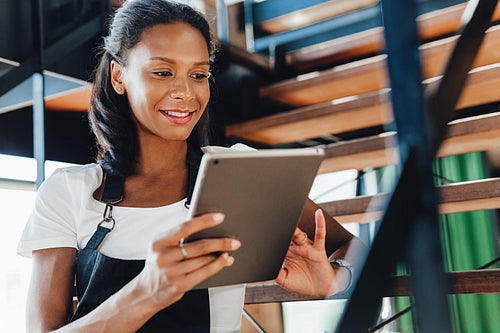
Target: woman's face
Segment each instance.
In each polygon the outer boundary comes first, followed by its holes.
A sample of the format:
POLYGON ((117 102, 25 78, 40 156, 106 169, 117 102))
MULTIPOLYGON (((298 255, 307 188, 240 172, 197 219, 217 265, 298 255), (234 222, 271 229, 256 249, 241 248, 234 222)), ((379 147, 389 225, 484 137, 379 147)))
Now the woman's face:
POLYGON ((204 38, 198 30, 185 23, 174 23, 172 24, 160 24, 144 30, 138 43, 129 50, 127 63, 124 69, 115 61, 111 62, 112 82, 116 92, 120 94, 126 93, 132 111, 137 124, 139 138, 146 136, 153 136, 160 137, 166 140, 186 140, 206 108, 210 95, 210 91, 208 79, 210 67, 209 60, 209 52, 204 38))

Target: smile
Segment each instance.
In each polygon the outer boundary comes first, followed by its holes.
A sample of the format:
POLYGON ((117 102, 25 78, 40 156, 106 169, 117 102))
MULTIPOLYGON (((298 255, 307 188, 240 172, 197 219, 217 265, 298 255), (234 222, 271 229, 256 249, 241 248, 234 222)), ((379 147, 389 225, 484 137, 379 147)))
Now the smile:
POLYGON ((189 116, 191 112, 183 112, 167 111, 161 111, 170 116, 177 117, 181 117, 181 118, 189 116))
POLYGON ((179 125, 188 123, 192 118, 194 111, 185 111, 187 112, 180 111, 176 111, 160 110, 161 114, 171 122, 179 125))

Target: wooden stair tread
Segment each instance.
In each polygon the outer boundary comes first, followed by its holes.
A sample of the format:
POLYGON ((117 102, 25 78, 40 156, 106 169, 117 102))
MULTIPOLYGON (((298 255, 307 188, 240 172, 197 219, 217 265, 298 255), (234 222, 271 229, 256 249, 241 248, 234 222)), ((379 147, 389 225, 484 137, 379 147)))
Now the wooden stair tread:
MULTIPOLYGON (((268 97, 293 106, 302 106, 321 103, 348 96, 359 95, 389 87, 386 65, 386 54, 373 57, 337 66, 327 70, 300 75, 295 78, 283 81, 260 89, 260 97, 268 97)), ((456 36, 425 44, 420 47, 423 79, 427 79, 441 75, 458 37, 456 36)), ((493 26, 487 32, 472 68, 475 68, 500 62, 500 26, 493 26)))
MULTIPOLYGON (((325 147, 325 158, 320 168, 319 173, 323 173, 351 169, 356 169, 361 170, 367 167, 380 167, 398 163, 398 156, 395 132, 389 132, 378 135, 367 137, 330 144, 325 147)), ((491 150, 498 147, 498 142, 500 139, 500 112, 497 112, 453 121, 449 123, 445 138, 438 151, 436 156, 440 157, 457 155, 466 153, 491 150)))
POLYGON ((379 0, 358 0, 354 1, 350 0, 337 0, 333 1, 328 1, 296 11, 273 18, 259 23, 260 28, 272 34, 275 34, 300 28, 348 13, 357 10, 378 4, 379 0))
MULTIPOLYGON (((381 52, 385 47, 383 27, 379 27, 328 41, 307 47, 301 49, 287 54, 286 59, 288 64, 297 69, 304 71, 313 67, 362 57, 381 52)), ((464 3, 420 15, 417 19, 419 30, 419 35, 422 40, 429 40, 434 39, 440 36, 452 34, 457 31, 460 25, 461 17, 466 6, 466 3, 464 3)), ((499 3, 493 15, 492 21, 496 21, 500 19, 500 5, 499 3)))
MULTIPOLYGON (((447 294, 468 294, 491 293, 500 293, 500 269, 487 269, 485 270, 478 270, 462 271, 446 272, 445 275, 448 284, 447 294)), ((251 304, 277 302, 316 300, 323 299, 300 295, 287 291, 273 282, 248 284, 246 288, 245 301, 246 304, 251 304)), ((391 279, 389 288, 384 291, 384 297, 390 297, 409 296, 412 294, 409 284, 410 276, 395 276, 391 279)), ((341 294, 326 298, 333 299, 346 298, 341 294)))
MULTIPOLYGON (((441 214, 447 214, 481 210, 496 209, 500 208, 500 178, 488 178, 479 180, 449 184, 436 187, 438 195, 438 212, 441 214)), ((318 204, 341 223, 363 223, 381 219, 383 213, 390 197, 390 193, 384 193, 371 196, 362 196, 349 199, 339 200, 318 204)))
MULTIPOLYGON (((393 120, 389 100, 389 89, 383 89, 376 92, 334 100, 333 101, 300 108, 295 110, 241 123, 231 125, 226 128, 226 136, 231 136, 271 145, 275 145, 300 141, 343 132, 389 123, 393 120)), ((457 109, 485 104, 500 100, 497 92, 500 87, 500 63, 476 68, 469 73, 467 81, 461 96, 457 104, 457 109)), ((438 77, 423 81, 426 87, 437 84, 440 78, 438 77)))
POLYGON ((88 111, 90 103, 92 87, 89 83, 89 85, 67 91, 63 93, 46 97, 45 100, 45 107, 48 109, 58 111, 82 111, 80 112, 88 111))

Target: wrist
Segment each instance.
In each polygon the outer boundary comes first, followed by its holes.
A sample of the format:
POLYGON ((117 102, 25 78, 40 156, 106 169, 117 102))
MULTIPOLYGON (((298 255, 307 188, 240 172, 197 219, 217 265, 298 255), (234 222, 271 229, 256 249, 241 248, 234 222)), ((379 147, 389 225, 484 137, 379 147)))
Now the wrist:
POLYGON ((348 290, 352 285, 353 281, 353 270, 352 265, 348 262, 342 259, 330 259, 329 261, 332 267, 336 272, 336 279, 338 288, 338 292, 343 292, 348 290))
POLYGON ((155 301, 155 297, 151 293, 149 289, 144 285, 140 279, 136 278, 129 283, 128 287, 130 287, 128 295, 130 297, 131 301, 141 313, 140 316, 151 317, 153 316, 163 308, 159 303, 155 301))

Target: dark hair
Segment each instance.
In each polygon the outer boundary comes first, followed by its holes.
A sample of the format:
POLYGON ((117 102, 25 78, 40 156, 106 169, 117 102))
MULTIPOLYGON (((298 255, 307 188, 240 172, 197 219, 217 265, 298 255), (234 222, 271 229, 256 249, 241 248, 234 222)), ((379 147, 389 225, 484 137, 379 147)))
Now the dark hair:
MULTIPOLYGON (((125 2, 123 6, 117 10, 109 28, 109 35, 105 38, 102 50, 102 57, 94 75, 93 89, 89 111, 89 121, 96 138, 98 150, 97 161, 105 168, 124 177, 134 173, 137 161, 139 147, 136 127, 126 95, 120 95, 115 92, 111 83, 110 62, 115 59, 121 66, 126 66, 128 51, 139 42, 143 31, 147 28, 160 24, 166 24, 180 22, 186 23, 200 31, 206 41, 212 63, 214 50, 211 38, 209 25, 203 15, 186 5, 164 0, 134 0, 125 2)), ((193 130, 187 141, 198 147, 208 144, 208 110, 206 110, 193 130)), ((210 82, 211 92, 213 89, 212 81, 210 82)))

